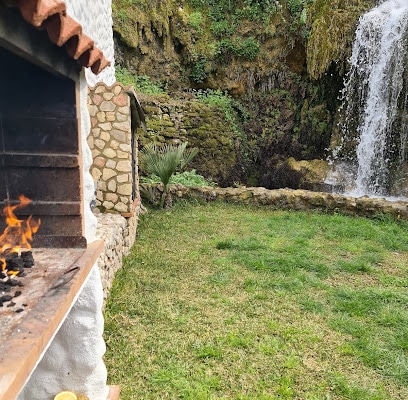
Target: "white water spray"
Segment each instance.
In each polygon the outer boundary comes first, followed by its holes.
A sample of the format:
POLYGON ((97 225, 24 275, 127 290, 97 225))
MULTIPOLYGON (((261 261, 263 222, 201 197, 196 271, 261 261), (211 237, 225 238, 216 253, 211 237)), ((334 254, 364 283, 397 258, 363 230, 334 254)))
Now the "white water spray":
POLYGON ((406 142, 408 131, 407 93, 408 67, 408 0, 387 0, 362 16, 357 29, 350 61, 350 71, 347 76, 343 93, 345 120, 343 127, 343 143, 355 135, 357 146, 352 157, 355 161, 356 172, 352 174, 354 182, 349 183, 349 194, 355 196, 367 195, 374 196, 389 196, 390 171, 399 162, 404 161, 406 152, 406 142), (395 140, 397 134, 399 140, 395 140))

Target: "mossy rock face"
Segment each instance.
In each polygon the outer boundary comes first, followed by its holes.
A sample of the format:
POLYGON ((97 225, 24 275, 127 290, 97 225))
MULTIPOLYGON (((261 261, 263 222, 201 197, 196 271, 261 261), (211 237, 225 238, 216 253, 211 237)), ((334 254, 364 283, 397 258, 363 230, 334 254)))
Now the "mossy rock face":
POLYGON ((234 170, 236 162, 235 136, 223 112, 219 110, 214 106, 207 105, 197 100, 172 100, 168 102, 153 106, 156 101, 155 96, 143 96, 141 104, 146 116, 147 132, 139 130, 139 142, 141 147, 147 143, 153 141, 157 143, 178 143, 187 141, 189 147, 196 147, 200 151, 188 166, 198 173, 217 182, 222 185, 229 184, 230 174, 234 170))
MULTIPOLYGON (((336 126, 338 119, 339 100, 355 30, 360 16, 375 4, 376 0, 329 0, 299 1, 299 10, 290 9, 293 2, 275 2, 273 13, 265 10, 256 21, 249 16, 233 22, 225 13, 226 32, 217 34, 206 2, 183 0, 113 0, 113 10, 116 62, 138 76, 146 75, 168 89, 168 95, 157 96, 153 99, 141 99, 147 118, 148 131, 140 136, 140 146, 155 139, 159 143, 186 141, 200 150, 192 165, 200 173, 225 185, 235 182, 257 184, 272 188, 284 186, 299 187, 303 179, 299 171, 292 171, 286 160, 290 157, 300 160, 322 159, 326 157, 326 149, 339 138, 336 126), (207 88, 227 91, 249 115, 243 123, 240 138, 220 110, 193 100, 175 101, 175 92, 207 88), (239 57, 239 45, 249 38, 253 39, 250 57, 239 57)), ((240 0, 230 3, 243 14, 253 5, 265 3, 240 0)))
POLYGON ((286 173, 291 169, 283 164, 288 157, 308 160, 324 158, 325 149, 329 146, 333 121, 333 115, 338 106, 337 93, 329 93, 324 87, 305 82, 296 74, 291 72, 277 73, 271 76, 277 89, 271 89, 262 93, 254 93, 246 98, 244 103, 251 114, 244 125, 244 130, 253 149, 256 153, 256 162, 248 176, 252 176, 250 183, 254 184, 253 177, 258 176, 258 184, 267 188, 290 187, 295 188, 299 187, 300 179, 296 174, 286 173))
MULTIPOLYGON (((139 1, 113 0, 113 15, 116 46, 116 62, 139 75, 146 75, 173 88, 193 86, 227 90, 236 95, 241 95, 252 89, 258 80, 269 75, 268 71, 273 69, 286 70, 315 79, 322 77, 333 63, 338 67, 339 73, 343 73, 350 51, 355 29, 360 16, 375 4, 376 0, 321 0, 299 3, 299 10, 295 12, 282 1, 280 6, 270 7, 253 20, 249 15, 233 22, 226 15, 223 21, 226 31, 222 34, 218 33, 208 7, 202 2, 201 7, 188 0, 143 0, 139 1), (239 46, 250 38, 259 46, 259 51, 247 54, 239 46)), ((249 10, 245 1, 236 1, 234 7, 242 16, 249 10)))
POLYGON ((133 2, 125 0, 113 0, 112 5, 114 26, 115 58, 116 63, 126 68, 134 74, 148 76, 159 83, 166 84, 173 81, 180 82, 183 74, 179 72, 183 70, 181 52, 182 44, 189 35, 185 28, 186 21, 179 9, 179 2, 172 0, 160 0, 133 2))
POLYGON ((289 167, 294 171, 300 173, 299 188, 303 189, 314 190, 320 191, 325 184, 325 180, 329 171, 330 167, 328 162, 323 160, 302 160, 298 161, 293 158, 289 158, 287 161, 289 167))
MULTIPOLYGON (((213 19, 207 6, 193 7, 191 1, 159 0, 142 1, 113 0, 113 10, 116 62, 135 74, 148 76, 167 85, 171 90, 186 87, 223 89, 242 94, 253 86, 253 79, 247 72, 255 76, 279 65, 285 68, 285 57, 290 53, 291 64, 298 71, 304 70, 306 55, 303 44, 295 39, 292 19, 286 8, 279 7, 270 12, 272 7, 263 14, 258 15, 261 20, 252 20, 248 17, 240 17, 240 22, 234 23, 226 14, 224 22, 229 25, 230 34, 217 34, 214 30, 213 19), (297 52, 298 48, 303 48, 302 52, 297 52), (229 40, 227 47, 225 39, 229 40), (293 62, 295 55, 297 60, 293 62)), ((247 4, 243 1, 237 1, 233 8, 241 10, 241 16, 246 12, 247 4)))
POLYGON ((351 46, 359 18, 364 13, 374 6, 376 2, 375 0, 317 0, 311 4, 309 11, 309 23, 311 27, 310 36, 307 42, 307 67, 309 75, 313 79, 318 79, 327 71, 332 63, 336 64, 341 73, 344 72, 345 62, 349 57, 351 53, 351 46))

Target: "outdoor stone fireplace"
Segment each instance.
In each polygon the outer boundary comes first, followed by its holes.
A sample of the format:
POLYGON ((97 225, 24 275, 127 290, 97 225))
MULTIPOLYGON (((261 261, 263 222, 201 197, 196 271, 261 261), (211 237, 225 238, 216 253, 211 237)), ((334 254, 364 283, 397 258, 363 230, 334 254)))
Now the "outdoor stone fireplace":
MULTIPOLYGON (((18 199, 19 195, 23 194, 34 202, 20 211, 20 215, 41 217, 41 229, 34 238, 34 244, 38 247, 87 247, 82 225, 83 206, 81 200, 81 165, 76 102, 76 88, 75 81, 53 74, 18 56, 0 47, 0 84, 3 92, 8 94, 0 98, 0 134, 2 146, 0 184, 0 199, 10 201, 18 199)), ((5 206, 5 202, 0 202, 1 209, 5 206)), ((5 226, 0 224, 2 232, 5 226)))
POLYGON ((87 104, 88 86, 101 81, 111 85, 114 81, 112 27, 110 0, 97 0, 90 2, 79 0, 0 0, 0 81, 2 90, 0 96, 0 206, 16 203, 21 194, 33 201, 16 215, 22 220, 31 215, 41 219, 41 225, 33 240, 35 266, 20 278, 16 277, 22 285, 19 296, 12 288, 13 302, 11 307, 0 307, 0 400, 50 400, 60 391, 69 389, 84 393, 92 400, 117 398, 117 391, 105 385, 107 373, 102 358, 104 352, 102 307, 103 291, 97 260, 104 249, 103 241, 96 239, 97 220, 89 206, 94 200, 94 182, 89 172, 93 160, 86 140, 91 127, 87 104))

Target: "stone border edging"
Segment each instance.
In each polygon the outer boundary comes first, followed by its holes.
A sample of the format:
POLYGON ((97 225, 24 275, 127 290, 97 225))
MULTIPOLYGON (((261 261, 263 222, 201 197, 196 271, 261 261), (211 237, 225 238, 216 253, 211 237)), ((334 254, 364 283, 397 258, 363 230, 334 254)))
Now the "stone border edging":
POLYGON ((269 190, 262 187, 218 188, 206 187, 187 187, 180 185, 172 185, 169 190, 173 195, 179 198, 197 199, 207 201, 212 201, 217 200, 237 203, 268 206, 278 209, 309 210, 319 210, 332 213, 338 212, 345 215, 356 216, 363 216, 371 218, 382 215, 386 215, 391 216, 397 220, 403 219, 408 221, 408 202, 393 202, 379 198, 371 198, 367 196, 356 198, 331 193, 321 192, 315 192, 306 190, 282 189, 269 190))

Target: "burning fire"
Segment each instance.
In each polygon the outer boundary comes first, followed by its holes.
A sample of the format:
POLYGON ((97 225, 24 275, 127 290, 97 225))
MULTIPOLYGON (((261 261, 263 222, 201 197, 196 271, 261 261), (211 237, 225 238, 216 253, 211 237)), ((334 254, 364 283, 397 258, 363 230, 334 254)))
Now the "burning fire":
POLYGON ((15 216, 14 211, 18 208, 22 208, 28 205, 32 201, 23 195, 19 196, 20 203, 13 206, 8 205, 3 209, 3 213, 7 226, 4 231, 0 236, 0 265, 3 272, 6 268, 6 257, 12 253, 18 253, 22 250, 26 251, 32 248, 30 244, 32 240, 33 234, 36 233, 40 225, 40 219, 34 221, 30 215, 26 220, 20 220, 15 216))

